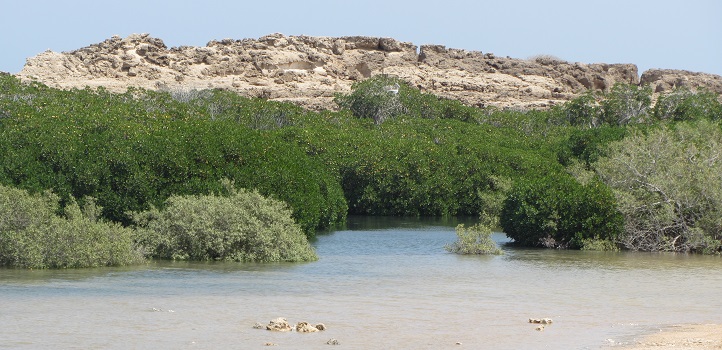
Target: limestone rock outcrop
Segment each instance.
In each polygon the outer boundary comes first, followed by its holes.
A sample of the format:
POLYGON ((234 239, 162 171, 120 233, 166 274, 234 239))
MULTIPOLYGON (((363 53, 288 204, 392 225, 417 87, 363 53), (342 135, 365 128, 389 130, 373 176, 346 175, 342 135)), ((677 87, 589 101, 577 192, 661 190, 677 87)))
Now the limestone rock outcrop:
MULTIPOLYGON (((196 89, 217 88, 228 89, 249 97, 257 97, 294 102, 310 109, 334 109, 333 97, 336 92, 348 92, 354 82, 379 74, 389 74, 403 79, 424 91, 448 98, 459 100, 468 105, 519 108, 542 108, 571 99, 587 89, 605 90, 617 82, 640 84, 637 68, 634 64, 595 64, 573 63, 543 56, 527 60, 496 56, 491 53, 453 49, 438 45, 417 45, 388 38, 359 36, 337 37, 288 36, 273 34, 256 39, 210 41, 205 47, 184 46, 168 48, 162 40, 146 34, 134 34, 124 38, 117 36, 74 51, 62 53, 47 51, 28 59, 24 69, 16 75, 24 80, 36 80, 53 87, 66 88, 103 86, 112 91, 124 91, 130 86, 152 89, 196 89)), ((656 70, 642 74, 642 82, 654 84, 656 89, 667 89, 683 81, 694 87, 707 87, 722 94, 722 77, 689 72, 656 70)))
POLYGON ((650 69, 643 73, 640 80, 640 84, 648 84, 652 87, 653 91, 658 93, 667 92, 678 87, 685 87, 691 89, 705 88, 722 95, 722 76, 712 74, 693 72, 682 70, 658 69, 650 69))

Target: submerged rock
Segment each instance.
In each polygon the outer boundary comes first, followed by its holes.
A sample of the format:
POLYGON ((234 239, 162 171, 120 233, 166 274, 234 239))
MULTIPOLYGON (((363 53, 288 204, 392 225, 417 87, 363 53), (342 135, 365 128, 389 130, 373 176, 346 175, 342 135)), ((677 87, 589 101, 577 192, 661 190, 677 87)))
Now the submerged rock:
POLYGON ((268 325, 264 325, 260 323, 256 322, 252 328, 259 329, 264 329, 272 331, 278 331, 282 332, 293 331, 294 329, 298 332, 303 333, 308 333, 322 331, 326 330, 327 328, 324 323, 320 323, 313 325, 307 322, 299 322, 293 327, 289 324, 286 318, 280 317, 269 321, 268 325))
POLYGON ((296 326, 295 328, 297 332, 306 333, 317 332, 320 330, 306 322, 299 322, 296 326))
POLYGON ((284 332, 293 330, 292 328, 285 318, 280 317, 270 321, 268 325, 266 327, 267 330, 274 331, 279 331, 284 332))
POLYGON ((538 324, 550 324, 553 322, 552 319, 548 318, 534 319, 536 318, 529 318, 529 323, 538 324))
POLYGON ((319 323, 315 325, 312 325, 307 322, 299 322, 296 326, 295 328, 297 332, 307 333, 314 332, 323 331, 327 329, 326 327, 323 323, 319 323))

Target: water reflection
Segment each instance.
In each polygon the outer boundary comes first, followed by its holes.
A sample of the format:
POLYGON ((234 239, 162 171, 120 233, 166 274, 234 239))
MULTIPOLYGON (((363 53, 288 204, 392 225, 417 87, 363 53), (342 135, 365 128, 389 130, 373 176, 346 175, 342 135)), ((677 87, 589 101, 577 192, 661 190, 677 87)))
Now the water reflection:
POLYGON ((519 263, 537 267, 554 269, 563 268, 591 269, 628 270, 659 270, 668 271, 679 269, 687 271, 697 269, 710 270, 722 270, 722 258, 718 256, 706 256, 677 253, 656 253, 623 251, 619 252, 606 252, 544 249, 536 249, 513 247, 506 247, 506 259, 519 263))

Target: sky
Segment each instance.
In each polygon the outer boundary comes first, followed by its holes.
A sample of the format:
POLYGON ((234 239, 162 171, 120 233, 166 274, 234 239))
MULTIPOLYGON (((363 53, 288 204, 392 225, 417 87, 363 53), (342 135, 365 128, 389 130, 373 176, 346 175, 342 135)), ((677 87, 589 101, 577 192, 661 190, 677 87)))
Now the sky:
POLYGON ((106 1, 100 0, 0 0, 0 10, 3 14, 0 23, 0 71, 16 73, 22 69, 26 59, 49 49, 57 52, 70 51, 97 43, 116 35, 124 37, 134 33, 147 33, 164 41, 167 46, 205 46, 210 40, 256 38, 273 33, 289 35, 333 36, 365 35, 392 38, 417 45, 432 44, 523 59, 541 55, 551 55, 571 62, 594 63, 635 63, 640 73, 651 68, 680 69, 722 75, 722 0, 547 0, 543 1, 525 0, 435 0, 396 1, 388 0, 344 1, 316 0, 235 1, 143 0, 106 1))

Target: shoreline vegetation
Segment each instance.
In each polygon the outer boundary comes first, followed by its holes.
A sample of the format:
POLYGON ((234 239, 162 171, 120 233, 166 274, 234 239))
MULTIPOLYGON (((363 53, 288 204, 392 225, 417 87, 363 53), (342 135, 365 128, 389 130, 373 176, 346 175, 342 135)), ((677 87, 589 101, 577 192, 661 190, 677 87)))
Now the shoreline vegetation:
MULTIPOLYGON (((0 75, 0 182, 4 191, 23 190, 23 198, 44 203, 43 224, 33 224, 32 205, 15 207, 11 198, 2 204, 0 222, 0 265, 40 268, 136 264, 137 258, 113 260, 119 253, 110 249, 122 245, 129 256, 175 259, 256 261, 308 261, 317 258, 307 244, 316 232, 345 222, 346 215, 479 216, 482 226, 474 226, 475 231, 498 224, 516 245, 572 249, 661 251, 718 254, 722 251, 722 128, 722 105, 717 95, 704 90, 677 89, 653 99, 650 86, 618 84, 603 93, 590 91, 567 103, 544 110, 505 110, 473 107, 422 92, 399 79, 382 74, 356 83, 350 93, 336 95, 337 111, 309 111, 292 104, 245 98, 224 90, 154 91, 132 88, 124 93, 111 93, 102 88, 59 90, 37 83, 22 83, 11 75, 0 75), (49 223, 66 229, 78 247, 55 245, 60 263, 28 263, 51 245, 49 223), (83 261, 72 261, 75 248, 88 252, 83 261), (279 236, 290 238, 290 245, 278 243, 279 236), (245 197, 247 204, 238 205, 234 197, 245 197), (111 258, 91 254, 105 250, 111 258)), ((448 247, 453 252, 496 252, 482 234, 459 228, 459 243, 448 247), (486 249, 468 249, 475 241, 486 249)))

